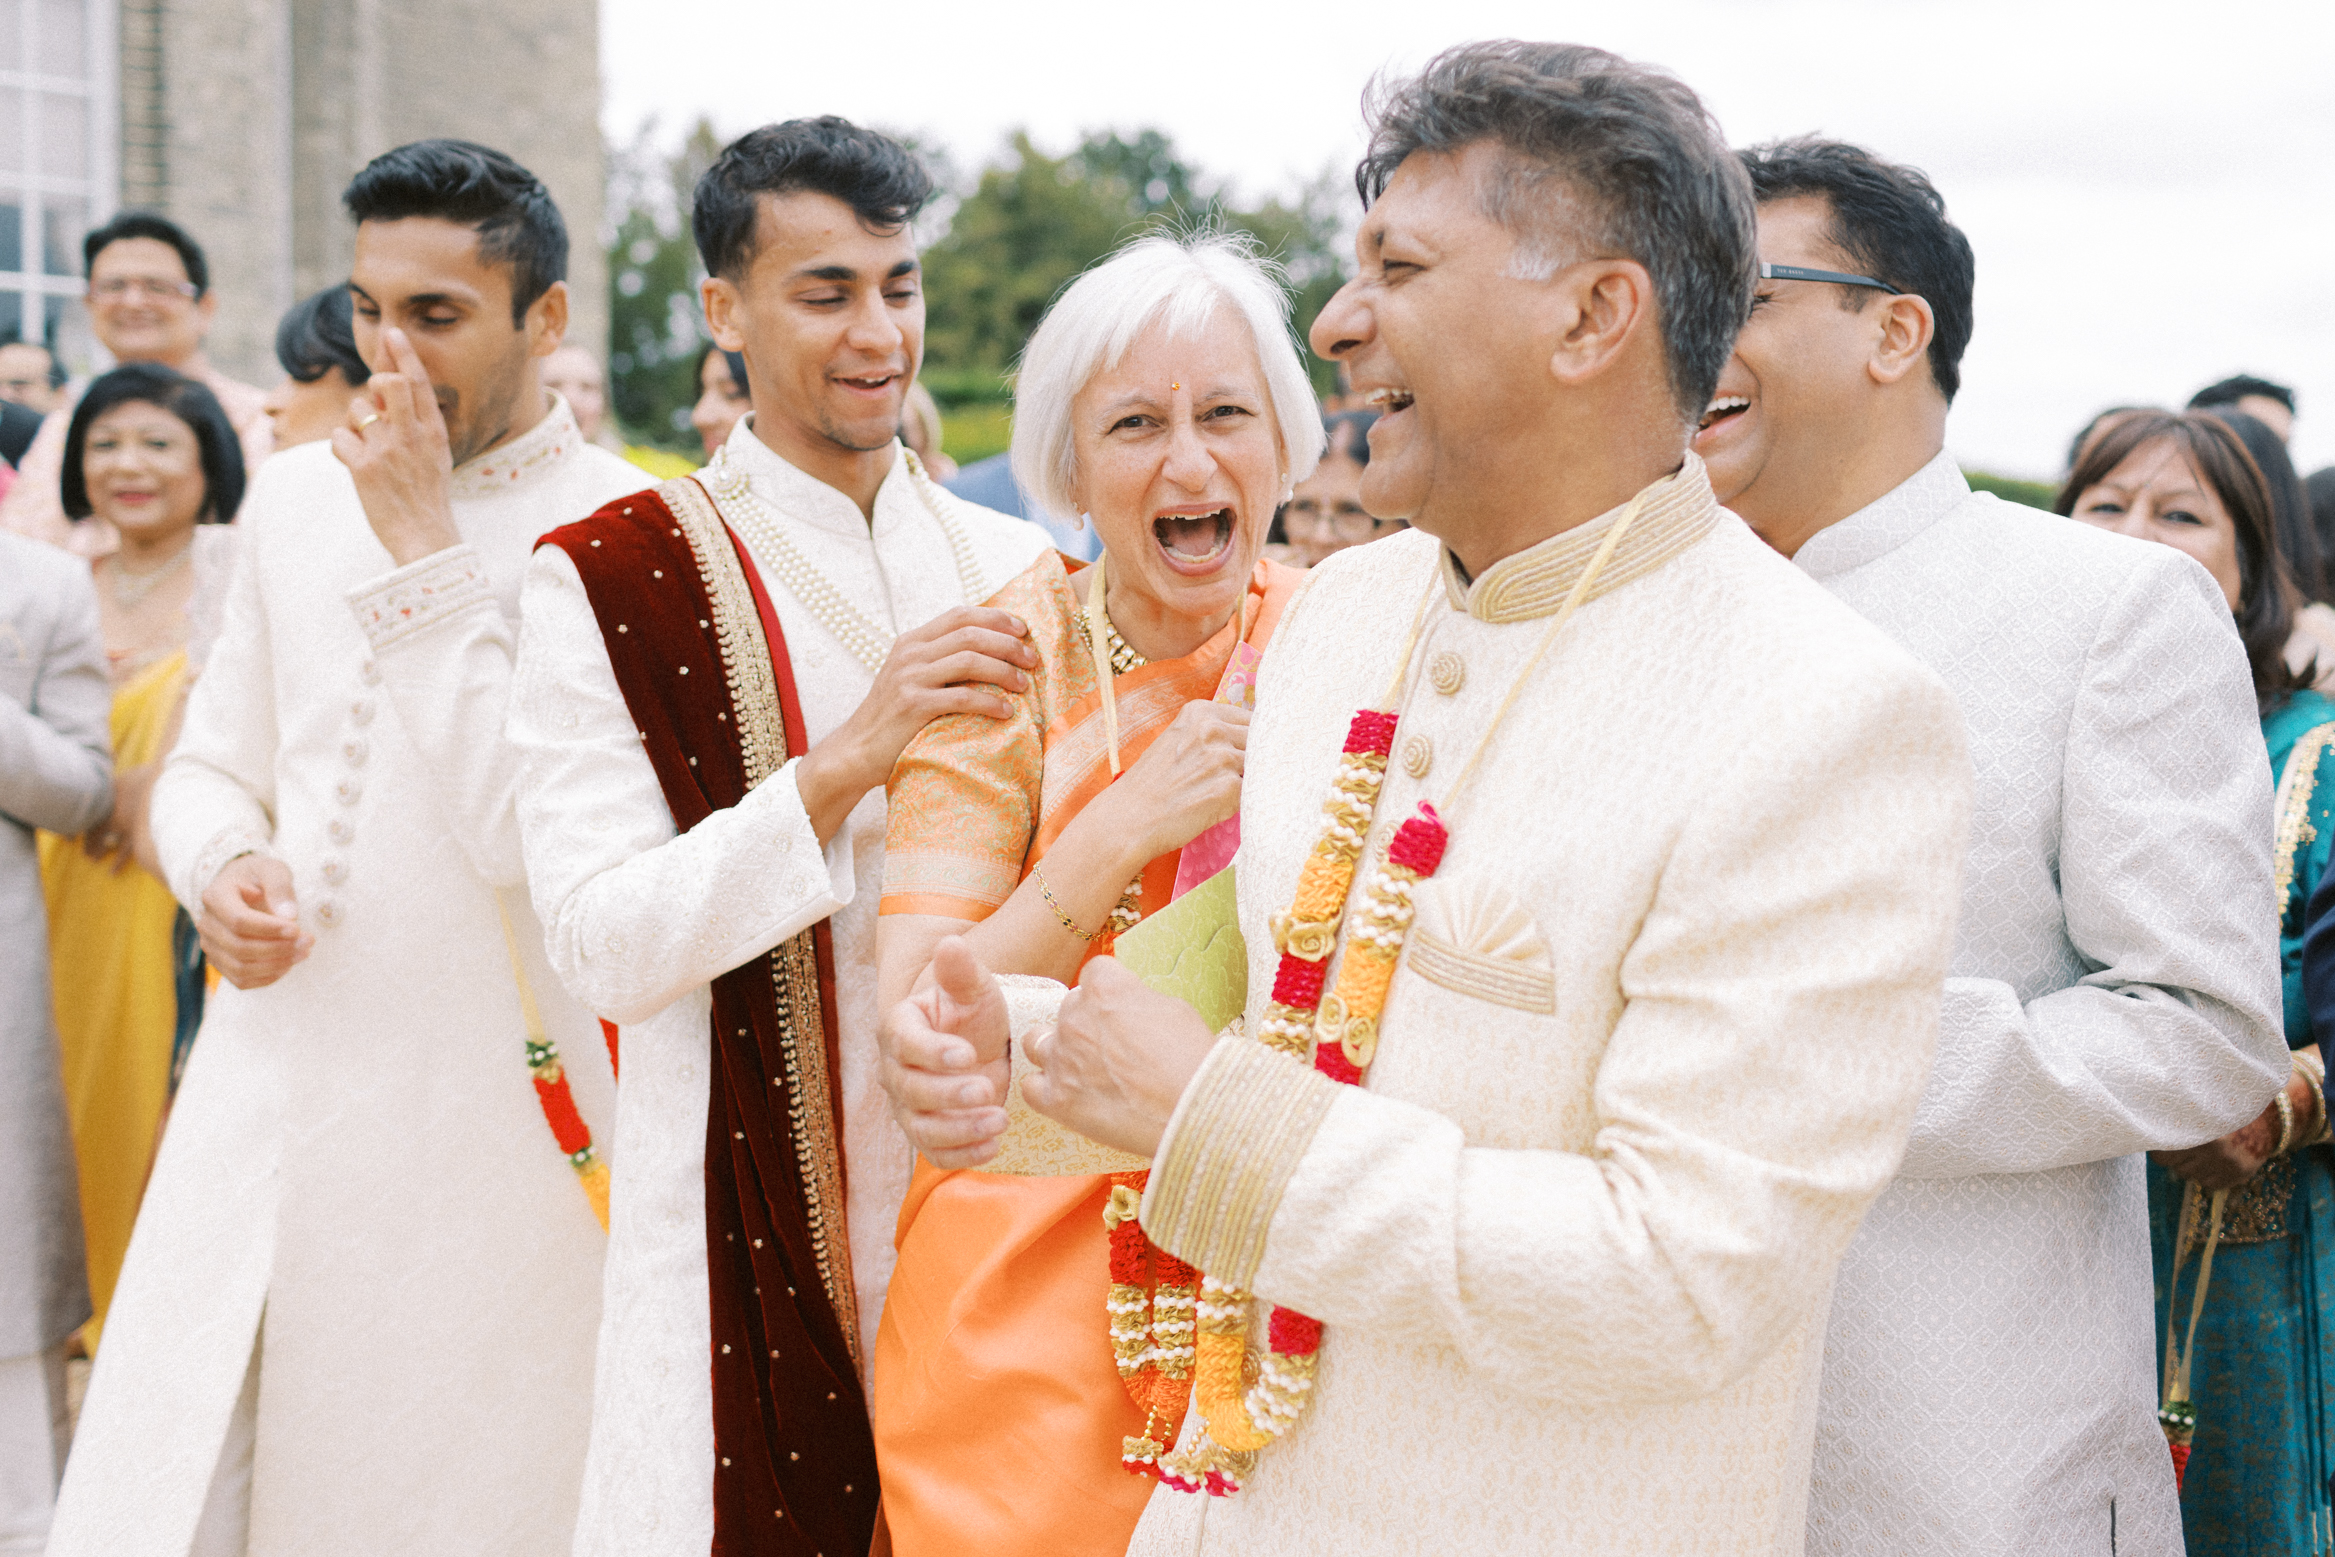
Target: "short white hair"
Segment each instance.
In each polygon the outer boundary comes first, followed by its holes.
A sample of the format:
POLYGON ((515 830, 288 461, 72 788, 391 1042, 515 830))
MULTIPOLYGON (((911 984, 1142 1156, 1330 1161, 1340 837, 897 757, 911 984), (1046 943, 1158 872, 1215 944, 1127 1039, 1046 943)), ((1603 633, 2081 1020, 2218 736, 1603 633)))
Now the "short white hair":
POLYGON ((1079 517, 1073 404, 1093 376, 1115 367, 1139 335, 1162 320, 1171 338, 1191 336, 1206 326, 1220 301, 1230 303, 1245 321, 1258 354, 1290 484, 1310 477, 1325 447, 1321 410, 1291 334, 1289 298, 1277 279, 1279 270, 1245 233, 1205 232, 1181 237, 1157 234, 1136 239, 1080 275, 1051 307, 1024 348, 1017 374, 1010 466, 1026 498, 1041 512, 1065 520, 1079 517))

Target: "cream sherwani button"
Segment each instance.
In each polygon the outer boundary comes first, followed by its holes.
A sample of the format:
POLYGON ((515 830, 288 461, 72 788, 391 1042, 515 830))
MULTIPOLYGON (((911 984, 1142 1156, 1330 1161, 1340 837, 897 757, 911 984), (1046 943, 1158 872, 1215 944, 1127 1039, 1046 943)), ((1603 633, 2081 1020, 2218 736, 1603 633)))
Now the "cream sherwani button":
POLYGON ((339 803, 345 806, 354 806, 362 795, 362 786, 355 778, 340 780, 334 787, 334 794, 339 803))
POLYGON ((320 869, 321 876, 328 884, 337 886, 345 882, 348 872, 346 863, 334 857, 323 862, 320 869))
POLYGON ((335 927, 341 922, 342 912, 336 900, 326 899, 318 905, 316 912, 319 924, 327 928, 335 927))
POLYGON ((1401 760, 1404 771, 1415 780, 1424 779, 1431 768, 1433 755, 1431 741, 1425 735, 1413 733, 1402 742, 1401 760))
POLYGON ((345 846, 353 840, 354 834, 353 826, 344 818, 335 818, 327 824, 327 833, 332 841, 345 846))
POLYGON ((1428 667, 1429 680, 1435 691, 1446 696, 1458 694, 1465 682, 1465 663, 1458 654, 1446 651, 1434 655, 1428 667))
POLYGON ((375 713, 374 703, 369 699, 361 698, 351 703, 350 716, 353 723, 361 727, 370 723, 375 713))
POLYGON ((362 681, 369 686, 380 685, 382 678, 382 674, 376 662, 369 658, 362 665, 360 673, 362 681))
POLYGON ((361 767, 365 762, 369 754, 369 748, 365 740, 353 737, 343 743, 342 750, 344 758, 352 767, 361 767))

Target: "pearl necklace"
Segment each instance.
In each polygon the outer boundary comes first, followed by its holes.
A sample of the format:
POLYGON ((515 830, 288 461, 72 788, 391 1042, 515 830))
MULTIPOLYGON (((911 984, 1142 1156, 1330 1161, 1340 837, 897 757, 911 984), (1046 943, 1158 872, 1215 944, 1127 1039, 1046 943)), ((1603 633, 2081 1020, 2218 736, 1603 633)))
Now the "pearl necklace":
MULTIPOLYGON (((795 597, 873 675, 881 671, 895 635, 852 606, 830 580, 820 573, 786 535, 780 514, 752 490, 748 475, 731 463, 726 445, 703 472, 703 479, 718 501, 731 511, 758 554, 769 559, 772 569, 795 597)), ((966 604, 977 605, 985 595, 970 538, 949 507, 955 500, 930 479, 914 451, 905 451, 906 467, 921 500, 950 543, 966 604)))
POLYGON ((182 568, 190 559, 193 548, 191 536, 188 544, 161 565, 142 573, 134 572, 126 567, 117 554, 108 559, 108 588, 116 607, 125 611, 135 607, 182 568))

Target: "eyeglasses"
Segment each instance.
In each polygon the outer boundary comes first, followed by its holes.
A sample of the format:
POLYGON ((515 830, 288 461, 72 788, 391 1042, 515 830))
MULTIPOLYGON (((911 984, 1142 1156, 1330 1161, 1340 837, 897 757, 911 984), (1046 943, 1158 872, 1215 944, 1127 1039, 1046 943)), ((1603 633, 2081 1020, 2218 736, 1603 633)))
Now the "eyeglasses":
POLYGON ((110 278, 102 282, 93 283, 90 290, 94 296, 110 301, 119 300, 136 293, 158 301, 172 299, 193 300, 200 296, 200 289, 190 282, 140 277, 110 278))
POLYGON ((1903 290, 1883 280, 1862 275, 1790 265, 1763 263, 1759 266, 1759 277, 1764 280, 1799 280, 1823 282, 1882 290, 1893 295, 1906 295, 1903 290))
POLYGON ((1292 499, 1282 510, 1284 529, 1300 524, 1307 527, 1326 526, 1337 539, 1350 542, 1366 541, 1374 535, 1380 522, 1359 505, 1348 502, 1327 509, 1319 500, 1309 497, 1292 499))

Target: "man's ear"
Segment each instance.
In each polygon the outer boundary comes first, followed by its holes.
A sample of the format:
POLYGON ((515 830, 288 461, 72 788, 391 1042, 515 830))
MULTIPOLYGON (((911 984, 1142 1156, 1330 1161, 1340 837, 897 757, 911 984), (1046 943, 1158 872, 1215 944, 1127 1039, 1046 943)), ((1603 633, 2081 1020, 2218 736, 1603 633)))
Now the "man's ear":
POLYGON ((1546 302, 1552 310, 1556 336, 1550 364, 1552 375, 1562 384, 1575 387, 1596 378, 1610 367, 1653 312, 1653 286, 1649 273, 1633 260, 1611 259, 1584 262, 1561 271, 1546 284, 1552 291, 1546 302))
POLYGON ((1866 371, 1878 385, 1893 385, 1926 364, 1928 350, 1935 333, 1935 318, 1929 303, 1916 295, 1888 295, 1878 313, 1878 332, 1866 371))
POLYGON ((701 304, 710 334, 715 344, 725 351, 742 352, 746 344, 738 316, 742 305, 742 298, 737 284, 718 276, 709 276, 700 283, 701 304))
POLYGON ((544 358, 561 348, 569 323, 570 295, 565 281, 556 281, 529 308, 526 318, 530 355, 538 359, 544 358))
POLYGON ((206 289, 202 295, 195 300, 195 310, 198 315, 203 333, 207 335, 214 322, 218 306, 218 296, 215 290, 206 289))

